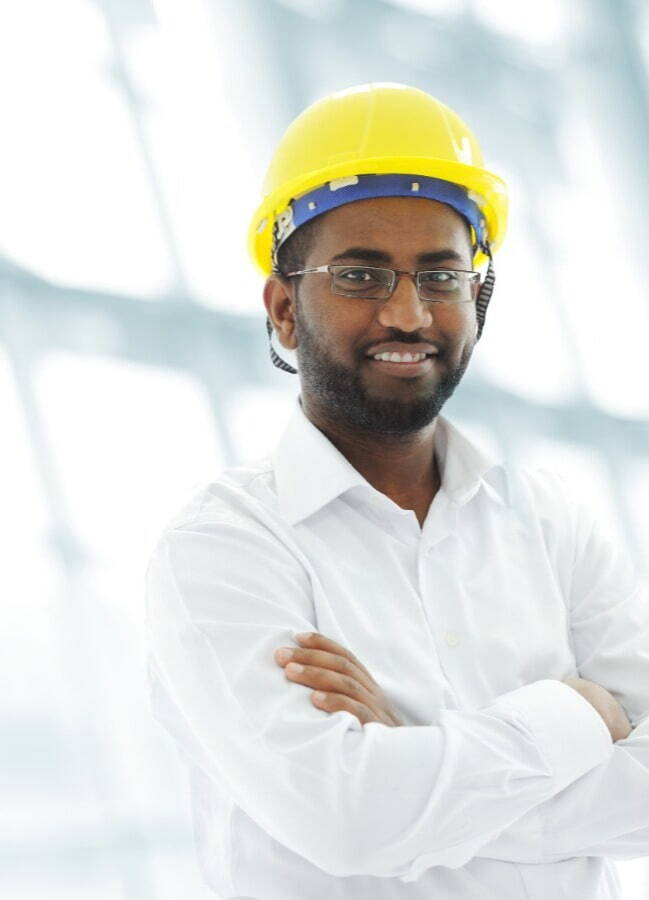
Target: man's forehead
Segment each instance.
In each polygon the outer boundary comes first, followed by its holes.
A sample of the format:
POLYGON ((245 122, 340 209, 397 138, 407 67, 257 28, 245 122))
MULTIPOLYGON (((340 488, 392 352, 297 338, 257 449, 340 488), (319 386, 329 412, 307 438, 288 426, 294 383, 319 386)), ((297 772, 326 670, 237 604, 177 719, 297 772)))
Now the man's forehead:
POLYGON ((329 211, 322 216, 322 226, 318 231, 318 245, 334 255, 333 259, 354 258, 378 262, 391 262, 395 253, 408 252, 418 262, 434 262, 447 258, 451 260, 465 259, 468 249, 469 225, 463 217, 448 205, 428 198, 388 197, 365 199, 349 203, 329 211))
POLYGON ((328 220, 342 224, 348 221, 371 221, 396 215, 415 216, 420 219, 450 221, 456 219, 462 222, 463 220, 459 213, 448 204, 427 197, 397 196, 365 198, 349 202, 330 210, 326 215, 328 220))
MULTIPOLYGON (((359 261, 381 263, 392 263, 397 256, 388 250, 380 249, 374 246, 355 245, 344 249, 331 257, 330 262, 345 261, 359 261)), ((425 250, 414 254, 414 258, 417 264, 436 263, 447 261, 464 261, 466 255, 452 247, 440 247, 433 250, 425 250)))

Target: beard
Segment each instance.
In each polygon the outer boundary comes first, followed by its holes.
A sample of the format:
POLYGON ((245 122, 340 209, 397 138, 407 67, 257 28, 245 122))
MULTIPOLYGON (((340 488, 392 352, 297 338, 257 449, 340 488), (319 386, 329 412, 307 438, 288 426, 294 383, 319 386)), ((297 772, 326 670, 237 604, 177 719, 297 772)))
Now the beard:
MULTIPOLYGON (((352 429, 379 435, 407 436, 424 428, 434 420, 461 381, 472 354, 474 344, 467 345, 458 364, 449 368, 442 374, 433 374, 428 390, 406 397, 379 396, 369 392, 360 375, 361 365, 371 365, 371 362, 362 361, 357 369, 351 369, 333 359, 301 316, 299 302, 295 308, 298 366, 302 389, 312 397, 322 412, 332 419, 352 429)), ((438 366, 446 359, 441 349, 432 365, 438 366)))

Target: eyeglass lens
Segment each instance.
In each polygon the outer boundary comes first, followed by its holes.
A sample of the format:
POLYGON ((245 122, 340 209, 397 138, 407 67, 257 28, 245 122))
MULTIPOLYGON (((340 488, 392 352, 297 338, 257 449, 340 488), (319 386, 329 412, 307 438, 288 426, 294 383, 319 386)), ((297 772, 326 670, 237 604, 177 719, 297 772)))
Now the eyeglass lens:
MULTIPOLYGON (((392 270, 375 267, 346 266, 332 266, 333 289, 348 296, 355 296, 368 299, 388 299, 393 275, 392 270)), ((461 300, 465 292, 461 289, 467 285, 469 273, 438 269, 419 273, 420 296, 427 299, 461 300)))

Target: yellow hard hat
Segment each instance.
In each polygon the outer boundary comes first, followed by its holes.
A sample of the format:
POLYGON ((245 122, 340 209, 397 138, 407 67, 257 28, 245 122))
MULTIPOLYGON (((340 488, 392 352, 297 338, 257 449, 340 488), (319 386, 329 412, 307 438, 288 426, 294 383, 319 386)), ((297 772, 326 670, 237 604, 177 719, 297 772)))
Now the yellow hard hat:
MULTIPOLYGON (((500 177, 484 168, 482 154, 475 136, 463 120, 450 108, 423 90, 399 83, 378 82, 355 86, 326 96, 306 108, 289 126, 275 150, 263 183, 263 200, 253 215, 248 234, 248 250, 255 264, 264 275, 271 274, 273 232, 292 201, 326 183, 350 176, 395 173, 433 177, 463 187, 480 212, 486 238, 493 253, 502 243, 506 230, 508 205, 506 184, 500 177)), ((474 259, 474 266, 486 261, 487 257, 479 248, 474 259)))

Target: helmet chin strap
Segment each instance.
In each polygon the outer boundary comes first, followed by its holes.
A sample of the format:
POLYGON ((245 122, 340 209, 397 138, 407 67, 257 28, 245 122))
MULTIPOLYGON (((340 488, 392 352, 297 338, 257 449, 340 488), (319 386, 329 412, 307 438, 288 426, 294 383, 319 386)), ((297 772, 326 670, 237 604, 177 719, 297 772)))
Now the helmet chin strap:
MULTIPOLYGON (((476 299, 476 315, 478 326, 476 337, 476 342, 480 339, 484 326, 487 308, 493 292, 495 281, 495 272, 493 266, 493 259, 489 244, 486 240, 479 246, 489 258, 488 268, 476 299)), ((267 314, 266 324, 269 340, 269 350, 272 363, 278 368, 292 374, 297 374, 297 370, 282 359, 275 350, 272 344, 273 327, 267 314)), ((272 271, 277 272, 274 266, 272 271)))
POLYGON ((276 367, 282 370, 293 374, 297 374, 297 370, 281 359, 274 349, 272 343, 273 328, 269 317, 267 315, 266 320, 267 331, 269 338, 269 348, 271 360, 276 367))
POLYGON ((476 316, 478 323, 478 328, 476 337, 476 341, 480 339, 484 325, 487 308, 493 292, 495 281, 495 273, 493 267, 493 259, 489 243, 485 240, 480 246, 483 251, 489 258, 488 268, 483 282, 480 288, 476 301, 476 316))

